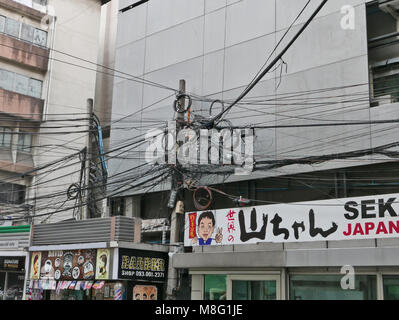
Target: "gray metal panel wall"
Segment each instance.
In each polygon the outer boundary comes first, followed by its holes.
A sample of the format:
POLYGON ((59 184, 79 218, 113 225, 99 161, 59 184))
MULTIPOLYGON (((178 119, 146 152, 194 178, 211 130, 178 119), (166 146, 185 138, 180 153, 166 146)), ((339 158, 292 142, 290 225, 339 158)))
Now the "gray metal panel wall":
POLYGON ((124 217, 113 217, 109 218, 103 218, 78 221, 69 221, 52 224, 34 225, 33 232, 32 246, 44 245, 65 244, 85 243, 94 242, 125 241, 133 241, 134 237, 134 233, 135 219, 124 217), (115 220, 114 232, 112 232, 112 220, 115 220))
POLYGON ((0 241, 18 241, 18 247, 20 248, 29 247, 29 239, 30 235, 29 232, 21 232, 17 233, 0 233, 0 241))

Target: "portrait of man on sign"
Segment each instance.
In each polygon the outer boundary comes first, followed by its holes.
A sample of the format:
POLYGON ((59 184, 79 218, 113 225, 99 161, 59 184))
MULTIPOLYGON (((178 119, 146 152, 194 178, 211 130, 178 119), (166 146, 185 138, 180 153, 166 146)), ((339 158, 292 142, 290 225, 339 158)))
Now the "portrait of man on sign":
POLYGON ((193 238, 192 242, 196 245, 197 241, 199 245, 211 245, 212 241, 213 240, 217 243, 221 243, 223 237, 222 232, 222 228, 218 228, 217 233, 214 239, 212 237, 212 235, 215 229, 215 221, 214 214, 210 211, 206 211, 201 214, 198 219, 198 226, 197 231, 198 237, 193 238))

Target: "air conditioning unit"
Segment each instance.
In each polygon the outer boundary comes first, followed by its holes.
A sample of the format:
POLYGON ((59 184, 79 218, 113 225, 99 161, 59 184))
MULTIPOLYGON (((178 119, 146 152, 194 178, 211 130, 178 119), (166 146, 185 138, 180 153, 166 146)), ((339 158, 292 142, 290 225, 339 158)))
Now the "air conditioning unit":
POLYGON ((395 19, 399 19, 399 0, 379 0, 379 8, 383 11, 387 13, 392 15, 395 19))

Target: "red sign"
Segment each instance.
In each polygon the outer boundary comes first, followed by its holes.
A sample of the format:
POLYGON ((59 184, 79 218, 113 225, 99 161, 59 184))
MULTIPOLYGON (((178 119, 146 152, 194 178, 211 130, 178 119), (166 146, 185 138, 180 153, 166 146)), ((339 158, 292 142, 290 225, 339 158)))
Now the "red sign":
POLYGON ((190 214, 189 215, 189 238, 192 239, 196 237, 196 219, 197 213, 192 213, 190 214))

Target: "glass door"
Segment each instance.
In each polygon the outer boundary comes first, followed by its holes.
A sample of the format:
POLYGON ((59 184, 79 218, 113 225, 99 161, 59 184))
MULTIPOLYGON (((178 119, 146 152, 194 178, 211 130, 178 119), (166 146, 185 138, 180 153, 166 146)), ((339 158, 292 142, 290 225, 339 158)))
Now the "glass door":
POLYGON ((227 275, 227 300, 280 300, 280 275, 227 275))

